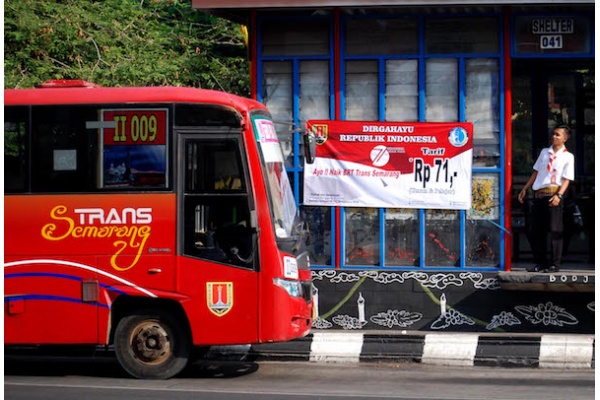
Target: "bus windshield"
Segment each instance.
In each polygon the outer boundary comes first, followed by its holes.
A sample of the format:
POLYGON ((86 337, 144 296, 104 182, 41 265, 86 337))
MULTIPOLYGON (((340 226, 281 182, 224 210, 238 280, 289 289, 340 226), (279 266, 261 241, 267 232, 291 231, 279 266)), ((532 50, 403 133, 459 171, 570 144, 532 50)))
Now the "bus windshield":
POLYGON ((256 138, 259 144, 260 151, 265 167, 265 177, 275 223, 275 233, 278 238, 286 238, 292 236, 292 231, 297 215, 297 209, 293 194, 284 164, 284 160, 282 150, 279 143, 273 122, 269 119, 263 116, 254 116, 252 120, 256 138))

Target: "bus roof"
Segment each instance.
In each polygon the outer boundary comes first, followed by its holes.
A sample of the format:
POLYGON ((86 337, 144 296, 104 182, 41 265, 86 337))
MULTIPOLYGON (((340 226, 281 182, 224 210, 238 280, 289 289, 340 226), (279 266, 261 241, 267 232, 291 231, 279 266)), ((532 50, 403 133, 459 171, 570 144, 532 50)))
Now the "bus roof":
POLYGON ((43 83, 40 88, 24 89, 4 89, 4 105, 38 105, 128 103, 207 103, 233 107, 241 111, 250 111, 256 109, 267 110, 265 105, 257 101, 221 91, 183 87, 104 87, 88 83, 84 81, 51 81, 43 83))

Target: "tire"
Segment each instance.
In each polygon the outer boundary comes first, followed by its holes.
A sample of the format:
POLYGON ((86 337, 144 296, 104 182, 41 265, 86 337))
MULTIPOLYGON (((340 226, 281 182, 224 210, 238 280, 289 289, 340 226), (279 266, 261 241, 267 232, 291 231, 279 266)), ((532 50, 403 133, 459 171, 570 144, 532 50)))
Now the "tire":
POLYGON ((139 315, 127 316, 121 319, 116 327, 114 344, 116 356, 123 369, 132 376, 139 379, 168 379, 176 375, 186 367, 190 356, 190 340, 183 327, 177 320, 163 313, 143 313, 139 315))

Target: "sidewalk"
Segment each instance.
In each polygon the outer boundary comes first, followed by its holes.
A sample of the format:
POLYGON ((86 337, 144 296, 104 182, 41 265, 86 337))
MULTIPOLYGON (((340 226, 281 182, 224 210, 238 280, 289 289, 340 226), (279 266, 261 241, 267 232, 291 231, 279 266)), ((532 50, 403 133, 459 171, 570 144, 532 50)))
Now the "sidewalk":
POLYGON ((595 335, 531 334, 508 334, 436 332, 408 332, 404 331, 388 332, 375 331, 365 332, 356 332, 334 331, 322 332, 313 330, 310 334, 303 338, 284 343, 263 344, 251 346, 234 346, 212 349, 217 355, 242 354, 257 360, 296 361, 327 363, 387 362, 394 363, 413 362, 427 364, 457 366, 483 366, 570 369, 595 369, 594 347, 595 349, 595 335))

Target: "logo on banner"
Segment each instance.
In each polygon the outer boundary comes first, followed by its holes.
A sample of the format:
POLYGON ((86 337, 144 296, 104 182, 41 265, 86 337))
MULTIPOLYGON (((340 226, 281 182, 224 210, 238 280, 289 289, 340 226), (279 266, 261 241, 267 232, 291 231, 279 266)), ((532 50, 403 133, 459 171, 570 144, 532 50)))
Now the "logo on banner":
POLYGON ((467 144, 469 139, 467 130, 462 127, 456 127, 450 130, 448 138, 451 145, 455 147, 462 147, 467 144))
POLYGON ((378 145, 373 148, 370 153, 370 157, 373 165, 377 167, 381 167, 386 165, 390 159, 390 155, 386 146, 382 145, 378 145))
POLYGON ((210 311, 218 317, 222 317, 230 311, 233 305, 233 282, 207 282, 207 305, 210 311))
POLYGON ((313 124, 311 128, 315 135, 316 143, 320 145, 321 145, 327 141, 328 137, 328 125, 324 124, 313 124))

